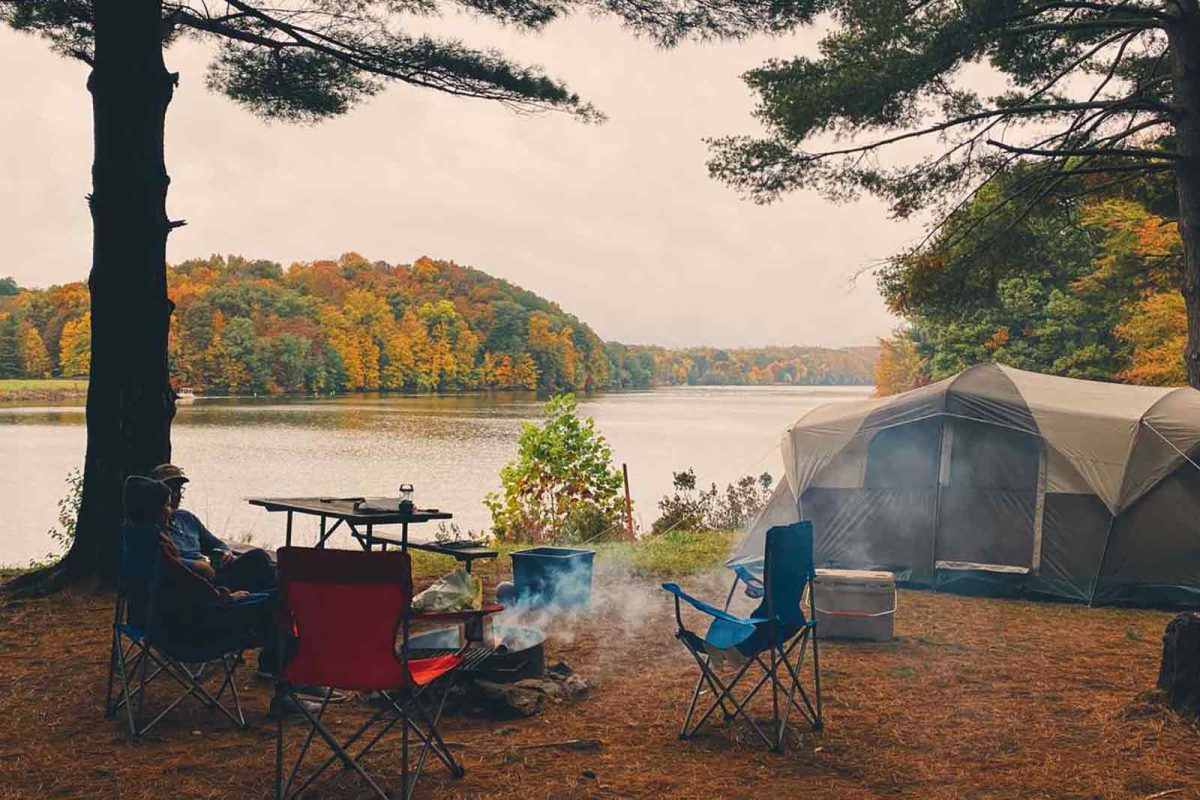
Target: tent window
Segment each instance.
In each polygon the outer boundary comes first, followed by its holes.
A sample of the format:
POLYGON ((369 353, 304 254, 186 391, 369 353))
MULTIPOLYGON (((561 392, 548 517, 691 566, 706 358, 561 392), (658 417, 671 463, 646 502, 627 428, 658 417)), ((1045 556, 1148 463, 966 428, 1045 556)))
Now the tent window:
POLYGON ((864 486, 868 488, 880 488, 901 489, 936 486, 938 478, 942 421, 938 419, 929 419, 882 430, 875 434, 868 445, 868 455, 864 486))
POLYGON ((1035 437, 1006 428, 967 420, 955 419, 951 423, 954 429, 953 445, 949 468, 949 485, 962 488, 973 487, 995 490, 1029 490, 1036 486, 1039 469, 1039 443, 1035 437))

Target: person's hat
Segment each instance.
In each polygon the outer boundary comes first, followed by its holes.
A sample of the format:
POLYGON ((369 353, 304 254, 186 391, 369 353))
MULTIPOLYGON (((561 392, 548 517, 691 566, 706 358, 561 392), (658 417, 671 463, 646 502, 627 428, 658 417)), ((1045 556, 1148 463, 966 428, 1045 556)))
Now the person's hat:
POLYGON ((169 463, 165 463, 157 466, 153 469, 150 475, 152 479, 166 483, 177 481, 181 483, 185 483, 189 481, 181 468, 169 463))

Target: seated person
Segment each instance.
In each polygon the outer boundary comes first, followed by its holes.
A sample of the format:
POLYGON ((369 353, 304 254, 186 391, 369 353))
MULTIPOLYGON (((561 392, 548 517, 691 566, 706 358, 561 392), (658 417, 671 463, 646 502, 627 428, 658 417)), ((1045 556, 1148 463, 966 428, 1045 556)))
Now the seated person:
POLYGON ((216 585, 187 566, 167 531, 172 513, 170 488, 161 482, 140 476, 129 476, 124 487, 125 522, 122 528, 123 547, 127 553, 134 536, 143 536, 157 538, 158 557, 154 590, 154 619, 143 621, 169 638, 205 641, 233 632, 248 630, 254 632, 256 641, 269 646, 276 640, 269 603, 239 605, 237 601, 248 599, 250 592, 243 590, 232 590, 216 585))
POLYGON ((275 568, 268 554, 260 549, 254 548, 236 556, 226 544, 208 530, 194 514, 179 507, 184 486, 189 480, 180 468, 171 464, 162 464, 153 469, 150 478, 165 484, 170 489, 170 499, 173 512, 168 532, 178 551, 180 557, 193 571, 217 585, 231 590, 272 591, 278 587, 275 568), (208 558, 211 554, 218 566, 214 567, 208 558))
MULTIPOLYGON (((168 639, 202 642, 227 640, 245 631, 263 647, 259 657, 260 672, 273 676, 279 661, 279 638, 274 616, 278 603, 276 595, 264 602, 245 604, 237 602, 249 598, 250 592, 220 586, 191 569, 168 534, 173 509, 170 488, 162 482, 140 476, 129 476, 124 486, 125 521, 122 527, 122 546, 134 536, 151 536, 158 540, 157 582, 154 588, 154 620, 142 620, 168 639)), ((272 698, 271 713, 299 713, 299 709, 288 699, 280 708, 272 698)), ((300 693, 324 695, 324 687, 297 687, 300 693)), ((320 706, 307 700, 301 702, 312 713, 320 706)), ((285 654, 294 651, 294 640, 285 642, 285 654)), ((331 700, 337 701, 345 698, 335 693, 331 700)))

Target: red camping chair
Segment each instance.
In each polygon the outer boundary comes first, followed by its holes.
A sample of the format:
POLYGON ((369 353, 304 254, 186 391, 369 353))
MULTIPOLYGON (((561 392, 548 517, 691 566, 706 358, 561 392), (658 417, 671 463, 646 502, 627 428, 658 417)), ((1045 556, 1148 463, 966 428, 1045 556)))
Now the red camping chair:
POLYGON ((396 656, 396 638, 409 613, 412 595, 411 560, 406 552, 366 552, 285 547, 278 550, 279 585, 284 610, 279 636, 297 635, 293 656, 278 672, 275 707, 280 710, 287 697, 300 711, 309 728, 285 782, 283 771, 284 720, 279 716, 276 752, 276 798, 295 798, 336 761, 357 772, 379 798, 389 797, 359 762, 399 722, 401 726, 401 798, 410 798, 430 751, 458 778, 464 773, 437 729, 449 682, 443 679, 464 661, 459 653, 409 661, 405 648, 396 656), (335 739, 323 720, 329 694, 314 714, 293 691, 298 684, 377 693, 383 705, 342 742, 335 739), (328 746, 333 753, 298 785, 296 777, 316 736, 328 746), (422 750, 410 780, 410 731, 422 750), (432 712, 424 705, 435 686, 443 688, 432 712), (352 756, 350 749, 376 727, 371 739, 352 756))

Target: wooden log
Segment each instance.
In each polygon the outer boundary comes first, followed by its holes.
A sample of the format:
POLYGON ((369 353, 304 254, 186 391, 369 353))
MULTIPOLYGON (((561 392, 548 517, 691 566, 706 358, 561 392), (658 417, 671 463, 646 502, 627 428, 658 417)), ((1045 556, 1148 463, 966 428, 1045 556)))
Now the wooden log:
POLYGON ((1165 692, 1172 707, 1180 711, 1200 714, 1200 612, 1188 612, 1177 615, 1166 627, 1163 638, 1163 648, 1157 687, 1165 692))

